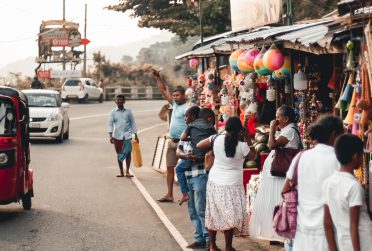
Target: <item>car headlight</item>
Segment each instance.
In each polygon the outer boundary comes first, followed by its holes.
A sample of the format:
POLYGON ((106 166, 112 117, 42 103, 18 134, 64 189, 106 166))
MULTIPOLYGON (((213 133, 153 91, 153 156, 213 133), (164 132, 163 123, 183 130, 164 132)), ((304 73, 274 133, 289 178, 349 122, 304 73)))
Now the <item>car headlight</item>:
POLYGON ((7 163, 9 158, 8 159, 8 155, 5 153, 0 153, 0 165, 3 165, 7 163))
POLYGON ((50 115, 49 120, 50 121, 55 121, 59 120, 59 114, 58 113, 54 113, 50 115))

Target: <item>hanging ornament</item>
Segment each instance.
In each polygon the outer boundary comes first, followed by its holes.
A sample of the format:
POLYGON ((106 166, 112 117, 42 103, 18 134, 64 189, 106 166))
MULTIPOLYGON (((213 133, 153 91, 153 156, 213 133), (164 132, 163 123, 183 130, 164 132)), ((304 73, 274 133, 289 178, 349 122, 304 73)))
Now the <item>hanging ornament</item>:
POLYGON ((239 57, 244 51, 243 49, 238 49, 236 50, 231 54, 229 59, 229 63, 231 67, 234 71, 238 72, 239 70, 238 66, 237 61, 239 57))
POLYGON ((247 64, 247 65, 253 68, 254 68, 254 61, 256 57, 257 57, 260 52, 257 48, 253 48, 253 49, 248 50, 246 54, 245 55, 245 60, 247 64))
POLYGON ((246 110, 246 114, 253 114, 257 113, 257 104, 255 102, 251 102, 246 110))
POLYGON ((262 75, 267 75, 271 74, 271 71, 264 66, 263 62, 263 58, 264 54, 266 51, 267 50, 263 47, 259 54, 257 56, 254 61, 254 68, 257 73, 257 74, 262 75))
POLYGON ((290 60, 288 56, 284 56, 284 62, 282 66, 279 70, 274 71, 275 77, 280 79, 284 79, 289 77, 290 75, 290 60))
POLYGON ((199 60, 196 58, 191 58, 189 61, 189 65, 191 69, 196 70, 198 68, 199 64, 199 60))
POLYGON ((274 71, 274 73, 273 71, 271 77, 275 80, 279 81, 283 79, 279 77, 278 77, 276 73, 278 71, 274 71))
POLYGON ((265 53, 263 57, 263 63, 264 67, 265 67, 271 71, 279 70, 283 65, 284 61, 284 57, 281 51, 277 48, 275 44, 272 44, 270 48, 265 53))
POLYGON ((286 78, 285 81, 284 89, 284 93, 289 94, 290 92, 290 83, 288 78, 286 78))
POLYGON ((303 72, 302 71, 300 67, 298 72, 294 74, 294 80, 293 78, 294 84, 294 89, 301 91, 307 89, 307 78, 305 73, 303 72))
POLYGON ((274 88, 270 87, 269 87, 266 92, 266 99, 271 102, 271 101, 275 101, 276 99, 276 92, 274 88))
POLYGON ((354 67, 354 63, 355 65, 354 58, 354 43, 350 40, 349 40, 346 45, 346 46, 349 51, 346 67, 349 69, 355 68, 354 67))
POLYGON ((245 57, 248 51, 244 51, 238 58, 237 63, 237 65, 240 71, 245 74, 248 74, 254 71, 254 70, 253 66, 248 65, 245 60, 245 57))

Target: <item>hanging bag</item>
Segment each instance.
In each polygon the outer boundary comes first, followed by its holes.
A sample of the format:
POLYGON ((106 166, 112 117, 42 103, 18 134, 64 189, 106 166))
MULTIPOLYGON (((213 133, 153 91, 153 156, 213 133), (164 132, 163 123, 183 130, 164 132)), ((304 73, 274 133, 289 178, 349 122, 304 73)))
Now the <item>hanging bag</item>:
POLYGON ((216 136, 212 136, 211 141, 212 149, 205 154, 204 165, 204 167, 206 171, 210 171, 210 170, 212 167, 214 163, 214 158, 215 158, 213 150, 214 141, 215 139, 218 135, 214 135, 216 136))
POLYGON ((293 239, 295 236, 297 224, 297 216, 298 194, 297 188, 298 180, 298 166, 300 158, 303 152, 301 152, 295 164, 295 166, 292 180, 290 184, 290 190, 282 194, 283 200, 281 204, 275 207, 274 211, 273 220, 273 227, 275 232, 280 236, 289 239, 293 239))
POLYGON ((142 157, 140 149, 139 142, 137 140, 133 139, 132 140, 132 154, 134 165, 134 166, 138 168, 142 166, 142 157))
POLYGON ((283 147, 275 149, 274 159, 273 160, 271 165, 271 169, 270 171, 272 176, 283 177, 285 177, 288 170, 293 159, 303 148, 301 141, 300 135, 299 131, 295 128, 293 127, 294 131, 295 130, 299 137, 300 141, 299 148, 297 149, 285 148, 283 147))

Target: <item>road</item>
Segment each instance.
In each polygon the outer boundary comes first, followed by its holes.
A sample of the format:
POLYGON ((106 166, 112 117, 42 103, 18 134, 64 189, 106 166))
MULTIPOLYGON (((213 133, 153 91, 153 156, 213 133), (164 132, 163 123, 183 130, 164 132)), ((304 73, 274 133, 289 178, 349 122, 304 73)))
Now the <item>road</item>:
MULTIPOLYGON (((105 102, 101 104, 72 104, 70 110, 70 139, 62 144, 57 144, 52 141, 33 141, 31 145, 31 165, 35 173, 35 197, 33 201, 33 208, 30 212, 23 211, 20 205, 16 204, 0 207, 0 250, 182 250, 142 196, 133 182, 127 178, 115 178, 118 171, 113 146, 109 144, 107 130, 108 113, 113 108, 114 102, 105 102)), ((136 121, 139 130, 156 125, 165 124, 156 116, 165 101, 144 102, 134 101, 128 103, 134 111, 136 121)), ((140 143, 144 144, 151 141, 144 138, 140 143)))
MULTIPOLYGON (((180 206, 176 203, 157 204, 154 200, 163 196, 166 188, 164 175, 153 170, 151 164, 157 138, 165 134, 167 130, 166 123, 161 121, 157 115, 165 101, 128 101, 126 105, 132 109, 137 124, 144 166, 140 168, 131 168, 136 178, 115 178, 118 171, 115 152, 109 141, 107 131, 108 114, 115 105, 113 102, 78 104, 70 104, 70 139, 59 145, 52 140, 33 140, 31 146, 31 166, 34 171, 34 185, 35 195, 32 211, 24 211, 18 203, 0 207, 0 250, 54 250, 136 250, 177 251, 194 241, 193 228, 189 219, 186 206, 180 206)), ((267 242, 250 239, 234 238, 234 245, 240 250, 279 250, 279 247, 270 247, 267 242)), ((223 234, 218 234, 218 246, 223 247, 223 234)), ((180 198, 179 188, 175 186, 175 198, 180 198)))

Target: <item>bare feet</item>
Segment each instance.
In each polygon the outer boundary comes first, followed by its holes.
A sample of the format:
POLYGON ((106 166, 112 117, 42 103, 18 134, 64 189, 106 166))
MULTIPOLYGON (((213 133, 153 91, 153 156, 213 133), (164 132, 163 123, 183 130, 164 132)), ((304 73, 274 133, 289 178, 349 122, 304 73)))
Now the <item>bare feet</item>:
POLYGON ((124 177, 124 174, 120 174, 115 177, 124 177))
POLYGON ((128 173, 127 174, 126 172, 125 177, 129 178, 134 177, 132 174, 128 173))
POLYGON ((184 193, 180 199, 179 201, 179 205, 183 205, 182 204, 190 199, 190 195, 189 197, 188 193, 184 193))

